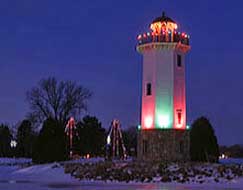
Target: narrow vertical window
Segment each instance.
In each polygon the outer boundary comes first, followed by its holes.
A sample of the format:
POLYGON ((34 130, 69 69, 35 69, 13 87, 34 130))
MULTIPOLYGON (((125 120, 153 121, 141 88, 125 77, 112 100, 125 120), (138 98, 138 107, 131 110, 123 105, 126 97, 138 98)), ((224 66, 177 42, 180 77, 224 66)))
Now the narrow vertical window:
POLYGON ((178 124, 181 125, 182 124, 181 119, 181 117, 182 113, 180 112, 177 113, 178 119, 178 124))
POLYGON ((146 95, 148 96, 152 95, 152 87, 151 83, 147 83, 146 86, 146 95))
POLYGON ((179 128, 177 129, 182 128, 183 124, 183 120, 182 111, 181 109, 177 109, 176 112, 176 128, 179 128))
POLYGON ((178 54, 177 57, 177 65, 178 67, 182 67, 182 59, 181 55, 178 54))

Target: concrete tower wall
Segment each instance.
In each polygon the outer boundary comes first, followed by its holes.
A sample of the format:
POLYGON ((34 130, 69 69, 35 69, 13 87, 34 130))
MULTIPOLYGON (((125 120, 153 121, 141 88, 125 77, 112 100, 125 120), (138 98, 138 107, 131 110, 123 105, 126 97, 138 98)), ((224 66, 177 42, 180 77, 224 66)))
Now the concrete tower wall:
POLYGON ((155 118, 156 124, 155 128, 172 128, 173 120, 173 79, 174 81, 173 72, 173 64, 171 64, 173 61, 173 50, 171 49, 167 49, 163 50, 159 49, 155 50, 156 58, 156 90, 157 88, 156 95, 156 105, 155 118))
POLYGON ((155 97, 156 91, 156 60, 155 53, 152 51, 146 51, 143 58, 143 78, 142 93, 142 111, 141 120, 142 128, 145 128, 146 124, 145 122, 145 118, 151 118, 152 120, 151 128, 154 128, 155 123, 154 121, 155 109, 156 95, 155 97), (146 93, 147 89, 147 84, 150 83, 151 85, 151 95, 148 96, 146 93), (146 69, 146 72, 144 72, 145 71, 146 69))
POLYGON ((174 80, 173 84, 174 90, 174 95, 173 100, 174 98, 174 103, 173 107, 174 109, 173 128, 180 129, 186 129, 186 97, 185 78, 185 53, 177 50, 175 51, 174 52, 174 80), (179 67, 178 64, 178 56, 181 56, 181 64, 179 67), (181 114, 181 121, 179 122, 178 114, 181 114))
POLYGON ((185 55, 189 48, 177 43, 163 43, 155 44, 151 43, 140 47, 139 51, 143 54, 143 83, 142 106, 142 119, 141 117, 142 129, 138 135, 138 159, 146 161, 157 161, 161 160, 170 161, 184 161, 189 159, 189 132, 186 128, 186 107, 185 84, 185 55), (153 122, 149 128, 147 127, 145 122, 147 117, 151 117, 153 122), (151 94, 147 96, 147 84, 151 83, 151 94))

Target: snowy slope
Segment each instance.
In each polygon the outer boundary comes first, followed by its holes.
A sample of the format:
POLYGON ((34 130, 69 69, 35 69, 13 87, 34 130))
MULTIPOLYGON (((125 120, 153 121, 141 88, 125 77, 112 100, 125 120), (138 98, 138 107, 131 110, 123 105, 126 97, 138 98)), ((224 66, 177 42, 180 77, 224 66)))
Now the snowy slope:
POLYGON ((50 164, 36 165, 25 168, 19 169, 13 172, 12 173, 12 177, 18 179, 27 179, 33 181, 50 182, 50 181, 54 182, 55 181, 59 181, 72 182, 77 181, 69 175, 68 174, 64 174, 64 170, 62 166, 60 164, 54 163, 52 164, 50 164))

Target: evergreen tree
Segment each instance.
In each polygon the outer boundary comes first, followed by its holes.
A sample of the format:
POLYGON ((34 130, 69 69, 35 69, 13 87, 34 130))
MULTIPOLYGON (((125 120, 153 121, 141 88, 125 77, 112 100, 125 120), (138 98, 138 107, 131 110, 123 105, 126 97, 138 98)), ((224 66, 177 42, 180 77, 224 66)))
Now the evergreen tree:
POLYGON ((133 126, 135 127, 130 127, 127 129, 123 131, 122 130, 123 136, 124 143, 127 151, 128 156, 129 155, 132 156, 136 156, 137 144, 137 127, 133 126))
POLYGON ((33 147, 34 141, 35 143, 36 136, 32 128, 31 123, 29 120, 23 120, 19 127, 18 126, 17 137, 17 156, 20 157, 31 157, 32 155, 33 147))
POLYGON ((204 117, 201 117, 196 120, 192 125, 192 127, 190 133, 190 152, 191 160, 194 161, 199 161, 206 162, 204 161, 211 162, 216 162, 218 161, 219 153, 219 149, 216 136, 215 135, 214 130, 208 119, 204 117))
POLYGON ((106 139, 105 130, 102 126, 98 119, 95 117, 89 116, 85 116, 82 120, 82 121, 77 124, 78 137, 78 141, 77 146, 79 149, 80 154, 83 155, 89 154, 92 156, 99 156, 104 155, 105 139, 106 139))
POLYGON ((64 129, 60 124, 59 122, 53 119, 50 118, 45 121, 37 139, 37 141, 35 145, 33 157, 33 161, 38 163, 42 163, 65 160, 67 158, 66 147, 64 129))
POLYGON ((0 157, 10 157, 11 155, 11 148, 10 144, 12 136, 8 126, 3 124, 1 124, 0 127, 0 157))

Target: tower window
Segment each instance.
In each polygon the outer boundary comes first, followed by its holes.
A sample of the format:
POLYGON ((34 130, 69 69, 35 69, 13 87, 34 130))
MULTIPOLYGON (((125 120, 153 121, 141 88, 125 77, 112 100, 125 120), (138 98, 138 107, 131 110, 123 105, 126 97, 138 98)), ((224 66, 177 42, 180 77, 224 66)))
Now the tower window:
POLYGON ((177 65, 178 67, 182 67, 182 59, 181 55, 178 54, 177 57, 177 65))
POLYGON ((181 112, 179 112, 177 113, 178 119, 178 124, 182 124, 181 119, 181 114, 182 116, 181 112))
POLYGON ((182 128, 183 124, 182 111, 181 109, 177 109, 176 111, 177 113, 175 114, 177 114, 176 118, 177 116, 176 127, 177 128, 179 128, 177 129, 182 128))
POLYGON ((152 87, 151 83, 147 83, 146 88, 146 95, 148 96, 152 95, 152 87))
POLYGON ((148 141, 147 140, 143 140, 143 154, 147 154, 148 150, 148 141))

